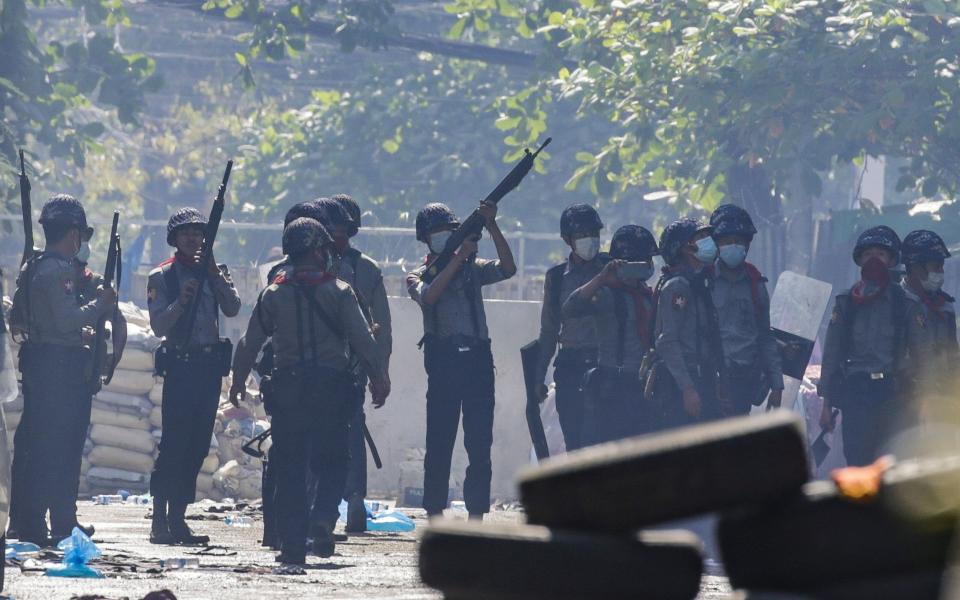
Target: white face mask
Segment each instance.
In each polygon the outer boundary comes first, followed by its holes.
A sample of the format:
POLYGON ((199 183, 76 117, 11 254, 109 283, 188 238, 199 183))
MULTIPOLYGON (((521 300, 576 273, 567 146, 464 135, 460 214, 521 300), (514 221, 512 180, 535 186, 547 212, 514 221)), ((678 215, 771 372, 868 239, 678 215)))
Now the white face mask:
POLYGON ((945 279, 944 273, 933 272, 929 272, 926 278, 921 283, 923 288, 928 292, 935 292, 941 289, 945 279))
POLYGON ((589 261, 596 257, 599 252, 600 244, 600 240, 599 235, 595 237, 587 237, 575 239, 573 245, 574 253, 580 258, 586 261, 589 261))
POLYGON ((451 237, 452 233, 451 231, 441 231, 429 235, 430 244, 429 245, 431 251, 438 254, 443 251, 447 241, 451 237))
POLYGON ((85 264, 89 262, 90 255, 91 251, 88 242, 81 242, 80 247, 77 252, 75 256, 78 261, 85 264))
POLYGON ((717 258, 717 247, 714 240, 710 237, 700 239, 695 242, 696 250, 695 258, 704 264, 710 264, 717 258))

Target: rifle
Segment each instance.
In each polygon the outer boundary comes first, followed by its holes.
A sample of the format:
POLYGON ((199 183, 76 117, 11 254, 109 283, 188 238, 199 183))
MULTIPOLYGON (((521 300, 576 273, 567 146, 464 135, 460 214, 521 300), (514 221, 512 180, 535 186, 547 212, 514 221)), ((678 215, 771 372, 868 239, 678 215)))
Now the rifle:
MULTIPOLYGON (((432 282, 451 260, 455 252, 463 242, 480 234, 484 226, 484 220, 477 209, 453 232, 440 253, 428 265, 422 276, 422 280, 426 283, 432 282)), ((553 138, 547 138, 544 142, 534 153, 525 148, 524 157, 482 202, 486 204, 496 204, 505 196, 516 188, 529 172, 534 164, 536 158, 545 147, 551 142, 553 138)))
POLYGON ((182 350, 188 346, 195 324, 200 301, 202 297, 202 292, 207 276, 214 243, 217 235, 225 204, 225 193, 232 169, 233 161, 228 160, 216 198, 213 204, 206 228, 199 262, 198 285, 197 290, 187 309, 186 320, 181 322, 186 323, 186 327, 179 331, 180 342, 179 346, 182 350))
MULTIPOLYGON (((96 390, 112 379, 113 369, 108 372, 105 378, 103 376, 103 365, 106 359, 106 322, 116 323, 116 309, 112 315, 106 314, 100 317, 97 323, 93 348, 93 359, 91 371, 91 386, 96 390)), ((103 275, 103 286, 108 288, 112 285, 115 273, 119 277, 120 262, 119 258, 120 246, 118 230, 119 211, 115 211, 113 216, 106 263, 103 275)))
POLYGON ((31 185, 25 170, 24 152, 21 148, 19 151, 20 167, 19 181, 24 237, 24 245, 21 266, 33 257, 35 252, 32 223, 32 213, 30 191, 31 193, 31 185))

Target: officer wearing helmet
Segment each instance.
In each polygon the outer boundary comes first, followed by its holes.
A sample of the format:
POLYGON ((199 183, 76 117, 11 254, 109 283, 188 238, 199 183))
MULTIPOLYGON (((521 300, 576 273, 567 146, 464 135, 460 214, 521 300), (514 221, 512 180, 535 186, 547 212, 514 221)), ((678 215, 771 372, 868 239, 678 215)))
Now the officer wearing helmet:
POLYGON ((725 363, 724 368, 725 395, 720 404, 721 416, 726 417, 748 414, 752 406, 768 401, 768 408, 778 408, 782 402, 783 376, 777 345, 770 331, 770 300, 766 285, 767 280, 754 265, 745 260, 756 229, 747 211, 733 204, 725 204, 718 207, 711 216, 712 236, 718 247, 718 257, 712 291, 712 299, 717 312, 725 363))
POLYGON ((481 288, 513 276, 516 269, 511 249, 496 223, 497 205, 481 204, 478 210, 496 247, 498 261, 475 258, 478 242, 471 238, 463 242, 450 262, 429 284, 421 280, 427 265, 444 247, 460 221, 445 204, 433 203, 421 208, 416 219, 416 238, 428 246, 429 252, 424 264, 407 275, 407 285, 410 296, 421 307, 424 325, 423 350, 428 381, 427 392, 427 430, 423 506, 431 517, 442 514, 447 505, 452 454, 461 415, 463 419, 464 443, 469 462, 464 481, 464 498, 470 518, 480 519, 489 511, 492 470, 491 455, 494 408, 494 368, 481 288))
POLYGON ((717 417, 719 413, 717 388, 719 374, 723 364, 723 354, 716 314, 710 292, 712 281, 709 268, 716 260, 717 250, 710 226, 689 218, 683 218, 667 226, 661 236, 660 247, 666 266, 657 286, 658 294, 655 325, 655 356, 649 377, 648 389, 658 405, 663 407, 665 427, 674 427, 717 417))
MULTIPOLYGON (((20 539, 44 545, 48 543, 46 516, 50 512, 50 531, 56 539, 66 536, 77 526, 76 501, 82 451, 89 423, 93 389, 91 382, 92 355, 88 333, 100 318, 116 308, 116 295, 112 288, 100 285, 94 298, 81 298, 76 259, 84 238, 92 233, 81 205, 73 196, 63 194, 52 197, 43 207, 40 218, 46 242, 44 251, 26 263, 21 271, 12 313, 24 316, 21 331, 27 337, 20 354, 25 410, 28 421, 24 436, 17 435, 16 453, 29 474, 17 483, 25 489, 23 494, 17 494, 19 502, 17 527, 20 539)), ((92 534, 92 526, 84 529, 92 534)))
MULTIPOLYGON (((555 359, 553 376, 556 387, 556 405, 567 451, 576 450, 584 445, 582 436, 584 403, 581 385, 584 375, 597 364, 597 341, 596 328, 592 315, 565 317, 562 312, 563 303, 574 291, 587 283, 600 272, 608 257, 600 252, 600 234, 603 224, 596 210, 587 204, 576 204, 566 208, 561 214, 560 223, 561 237, 571 250, 566 261, 549 269, 545 277, 539 341, 540 354, 536 374, 536 381, 543 381, 558 344, 560 348, 555 359)), ((546 397, 547 388, 543 383, 538 391, 542 400, 546 397)))
POLYGON ((209 537, 192 534, 184 519, 186 507, 195 500, 196 479, 208 451, 219 401, 222 379, 229 369, 230 342, 219 337, 219 313, 231 318, 239 313, 241 301, 225 265, 218 265, 211 254, 205 282, 200 290, 200 256, 206 229, 206 219, 195 208, 181 208, 169 218, 167 230, 167 243, 176 249, 175 255, 150 272, 147 285, 148 306, 152 330, 163 339, 156 369, 164 377, 162 409, 163 431, 151 479, 151 491, 154 501, 150 541, 159 544, 197 544, 209 542, 209 537), (200 294, 193 331, 188 331, 188 309, 196 294, 200 294))
MULTIPOLYGON (((337 194, 330 199, 340 207, 347 218, 334 221, 330 231, 340 258, 337 276, 353 288, 372 325, 385 366, 389 369, 389 361, 392 350, 392 330, 390 310, 381 270, 377 261, 351 246, 350 240, 358 233, 361 223, 361 210, 356 201, 348 194, 337 194)), ((363 410, 365 377, 361 372, 361 380, 356 388, 356 409, 350 426, 350 465, 344 497, 348 504, 346 531, 352 533, 366 531, 366 511, 364 500, 367 490, 367 458, 364 434, 365 415, 363 410)))
POLYGON ((907 336, 907 372, 910 377, 909 390, 916 409, 922 403, 925 409, 923 413, 935 422, 941 420, 928 411, 942 409, 945 402, 952 402, 952 373, 958 360, 958 347, 954 298, 942 290, 944 275, 944 261, 951 256, 941 237, 930 230, 915 230, 903 238, 901 252, 907 275, 902 284, 907 298, 906 320, 907 336))
POLYGON ((335 250, 329 233, 313 218, 296 218, 284 228, 283 244, 292 268, 281 273, 262 291, 234 357, 230 400, 236 404, 243 398, 246 381, 262 346, 270 338, 274 351, 271 466, 277 479, 277 514, 280 543, 279 563, 304 564, 308 524, 306 473, 309 464, 319 483, 313 510, 322 512, 322 529, 314 534, 313 552, 325 558, 333 555, 335 548, 333 530, 339 515, 338 508, 344 489, 347 469, 349 421, 354 411, 353 377, 349 370, 352 355, 359 357, 369 378, 374 407, 382 407, 391 389, 385 363, 351 286, 337 279, 332 270, 335 250))
POLYGON ((881 225, 866 230, 857 238, 852 260, 862 269, 860 279, 847 291, 836 296, 824 346, 821 377, 818 388, 823 404, 820 421, 823 429, 832 430, 835 424, 834 409, 838 409, 843 415, 842 434, 845 458, 849 465, 865 465, 871 463, 882 454, 884 443, 902 426, 907 415, 901 412, 900 377, 907 347, 906 332, 907 299, 904 290, 891 271, 900 262, 901 240, 891 228, 881 225))
POLYGON ((624 225, 615 232, 611 242, 610 261, 591 279, 572 293, 563 304, 564 319, 591 317, 595 324, 597 345, 597 367, 589 370, 584 383, 583 444, 590 445, 624 438, 655 430, 659 425, 659 416, 643 399, 644 382, 640 378, 641 363, 652 344, 652 318, 653 314, 652 291, 645 282, 654 275, 653 256, 659 254, 655 239, 647 229, 637 225, 624 225))

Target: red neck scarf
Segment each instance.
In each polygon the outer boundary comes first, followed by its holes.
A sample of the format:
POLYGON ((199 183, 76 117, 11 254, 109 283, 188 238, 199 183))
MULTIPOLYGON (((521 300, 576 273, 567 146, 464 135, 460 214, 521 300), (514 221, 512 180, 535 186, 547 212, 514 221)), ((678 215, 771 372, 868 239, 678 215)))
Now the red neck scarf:
POLYGON ((334 275, 325 271, 313 269, 307 270, 296 270, 292 273, 281 271, 274 279, 272 283, 277 285, 290 284, 294 284, 310 286, 315 286, 326 282, 335 279, 334 275))
POLYGON ((908 284, 910 289, 920 300, 923 305, 933 314, 942 320, 949 318, 947 313, 942 309, 946 302, 946 297, 940 291, 929 293, 920 286, 919 291, 908 279, 908 284))
POLYGON ((637 332, 645 347, 650 347, 649 314, 647 307, 647 301, 652 298, 652 292, 647 286, 633 287, 618 282, 609 286, 612 288, 626 291, 632 296, 634 303, 637 321, 637 332))
POLYGON ((855 284, 851 291, 851 297, 855 304, 860 305, 864 305, 872 302, 884 293, 889 285, 890 281, 890 275, 887 267, 882 260, 874 257, 870 259, 863 264, 861 270, 861 280, 855 284))

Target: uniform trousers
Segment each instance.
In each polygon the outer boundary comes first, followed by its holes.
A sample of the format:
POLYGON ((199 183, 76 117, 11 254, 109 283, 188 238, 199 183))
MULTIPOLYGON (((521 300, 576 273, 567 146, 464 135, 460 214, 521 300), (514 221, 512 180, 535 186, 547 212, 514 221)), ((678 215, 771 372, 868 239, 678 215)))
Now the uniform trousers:
POLYGON ((365 423, 364 403, 365 399, 365 390, 363 385, 358 385, 353 388, 353 410, 349 425, 349 463, 345 490, 343 496, 345 500, 353 496, 365 497, 367 493, 367 460, 366 445, 363 431, 365 423))
POLYGON ((638 370, 619 371, 619 369, 601 366, 590 373, 585 382, 585 403, 583 431, 585 445, 591 445, 614 441, 654 431, 658 426, 658 416, 652 405, 648 405, 643 398, 644 381, 639 378, 638 370))
POLYGON ((583 447, 585 443, 583 436, 585 399, 582 388, 585 375, 588 371, 596 366, 596 348, 562 348, 558 353, 554 366, 555 397, 558 416, 564 439, 565 448, 569 452, 583 447))
POLYGON ((477 340, 471 343, 456 343, 441 338, 425 340, 425 367, 428 378, 427 395, 427 420, 423 507, 429 515, 442 513, 448 503, 451 462, 459 424, 462 415, 464 436, 463 441, 468 460, 464 483, 464 500, 469 514, 484 514, 489 512, 492 471, 491 454, 495 400, 494 367, 489 340, 477 340))
POLYGON ((282 552, 292 557, 301 557, 305 554, 308 523, 307 468, 316 476, 317 486, 313 507, 313 517, 331 530, 339 517, 339 504, 344 490, 349 452, 347 448, 352 404, 346 388, 349 384, 347 373, 312 370, 311 376, 295 377, 275 376, 276 401, 273 408, 270 468, 276 479, 275 512, 282 552))
POLYGON ((19 439, 17 443, 27 442, 15 448, 17 453, 25 449, 26 465, 20 462, 19 468, 29 469, 21 479, 21 485, 25 484, 26 494, 20 497, 21 535, 25 537, 42 536, 46 530, 45 515, 50 510, 50 530, 56 535, 69 535, 76 523, 76 504, 83 448, 90 422, 92 398, 91 387, 88 377, 91 359, 90 351, 86 348, 31 343, 23 374, 25 379, 24 391, 30 397, 24 401, 31 406, 32 412, 28 427, 25 431, 26 440, 19 439))
POLYGON ((870 374, 858 373, 847 377, 842 386, 841 397, 834 399, 835 406, 841 409, 842 419, 842 435, 845 459, 849 466, 863 466, 871 463, 883 454, 884 445, 901 429, 909 426, 916 421, 916 415, 905 407, 897 390, 894 378, 887 376, 882 379, 871 379, 870 374))
POLYGON ((171 358, 164 378, 161 413, 163 426, 159 450, 151 478, 151 492, 153 496, 167 501, 171 507, 184 507, 196 500, 196 482, 204 460, 208 455, 219 402, 222 380, 219 361, 212 356, 201 354, 189 360, 171 358))

